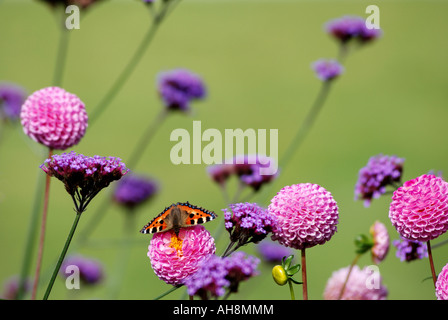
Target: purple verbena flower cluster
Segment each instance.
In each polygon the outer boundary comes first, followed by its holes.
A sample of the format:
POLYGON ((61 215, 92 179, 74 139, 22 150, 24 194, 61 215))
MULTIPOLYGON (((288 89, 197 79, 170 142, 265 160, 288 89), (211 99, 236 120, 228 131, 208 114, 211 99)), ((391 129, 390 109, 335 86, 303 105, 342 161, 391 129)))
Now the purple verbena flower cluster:
POLYGON ((214 255, 205 261, 198 271, 186 279, 184 283, 187 287, 189 295, 194 296, 199 296, 202 300, 207 300, 213 297, 217 298, 223 296, 227 289, 229 293, 237 293, 240 282, 248 279, 258 274, 256 269, 259 263, 259 259, 252 256, 248 256, 243 252, 237 252, 228 257, 221 258, 214 255))
POLYGON ((373 40, 381 36, 382 30, 375 27, 370 29, 366 25, 366 21, 364 18, 356 16, 343 16, 343 17, 332 20, 325 25, 325 28, 327 32, 339 41, 344 44, 353 39, 358 39, 361 43, 365 43, 373 40))
POLYGON ((60 271, 61 276, 66 278, 71 275, 72 275, 76 267, 79 272, 80 279, 83 284, 92 285, 99 283, 103 278, 103 268, 101 264, 97 260, 89 258, 79 255, 74 255, 66 258, 61 266, 60 271))
POLYGON ((343 73, 344 69, 344 67, 337 61, 333 59, 334 60, 319 59, 321 60, 316 61, 312 63, 312 67, 316 74, 316 75, 320 80, 325 81, 329 81, 334 79, 338 77, 339 75, 343 73))
POLYGON ((276 218, 265 209, 262 208, 255 203, 245 203, 229 204, 230 209, 223 209, 224 213, 225 225, 226 230, 229 232, 231 242, 237 242, 240 247, 241 246, 251 242, 257 243, 265 238, 273 229, 276 223, 276 218))
POLYGON ((367 208, 369 206, 373 198, 377 198, 386 192, 386 187, 389 185, 393 185, 400 182, 403 170, 404 159, 394 156, 389 156, 380 154, 370 158, 366 166, 360 169, 357 182, 355 188, 355 200, 364 200, 364 204, 367 208))
POLYGON ((148 200, 155 195, 158 189, 158 184, 153 180, 146 177, 133 174, 128 174, 120 180, 117 184, 113 197, 116 202, 125 207, 132 209, 148 200))
POLYGON ((428 257, 427 247, 425 243, 415 240, 410 240, 403 238, 400 240, 394 240, 393 245, 397 248, 396 257, 400 259, 400 261, 404 261, 409 262, 415 260, 422 259, 428 257))
POLYGON ((166 107, 170 110, 190 111, 190 103, 192 100, 204 98, 206 94, 206 88, 201 78, 197 75, 186 69, 177 69, 165 72, 161 72, 158 76, 158 91, 166 107))
POLYGON ((15 121, 19 119, 22 105, 25 100, 27 95, 25 90, 21 86, 11 83, 0 83, 0 121, 4 121, 8 120, 11 121, 15 121))
POLYGON ((113 157, 103 157, 99 156, 89 157, 76 153, 73 151, 69 153, 56 154, 49 158, 40 166, 45 173, 58 179, 63 182, 66 190, 72 197, 76 197, 79 202, 87 204, 99 191, 106 187, 112 182, 119 179, 129 171, 119 158, 113 157))
POLYGON ((275 179, 278 175, 278 171, 272 174, 262 174, 262 169, 270 166, 273 159, 267 156, 255 155, 239 155, 228 161, 226 161, 222 164, 211 165, 207 167, 207 171, 211 178, 220 185, 224 186, 227 180, 233 175, 238 176, 241 182, 257 191, 261 188, 263 184, 268 183, 275 179))
POLYGON ((263 240, 257 245, 257 249, 263 260, 267 262, 273 262, 280 263, 284 257, 287 257, 293 254, 293 250, 278 243, 268 240, 263 240))

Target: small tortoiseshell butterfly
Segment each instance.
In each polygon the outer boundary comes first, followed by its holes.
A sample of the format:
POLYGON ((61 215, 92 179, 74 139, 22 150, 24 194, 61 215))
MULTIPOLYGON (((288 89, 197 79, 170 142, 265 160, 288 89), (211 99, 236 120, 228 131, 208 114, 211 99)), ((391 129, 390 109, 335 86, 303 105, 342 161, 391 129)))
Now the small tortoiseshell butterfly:
POLYGON ((218 216, 213 212, 193 205, 187 202, 183 203, 178 202, 177 204, 173 204, 167 208, 156 217, 142 228, 140 232, 144 234, 163 232, 173 230, 176 234, 178 236, 180 228, 192 226, 210 221, 216 218, 218 216))

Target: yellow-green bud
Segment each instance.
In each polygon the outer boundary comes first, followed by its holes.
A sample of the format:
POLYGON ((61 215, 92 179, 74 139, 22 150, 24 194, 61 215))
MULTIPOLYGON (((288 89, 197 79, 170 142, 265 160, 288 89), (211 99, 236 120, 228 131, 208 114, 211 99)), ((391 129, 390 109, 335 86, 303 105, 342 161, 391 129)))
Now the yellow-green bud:
POLYGON ((288 281, 288 277, 284 268, 280 265, 277 265, 273 267, 272 271, 272 275, 274 280, 277 284, 281 286, 285 285, 288 281))

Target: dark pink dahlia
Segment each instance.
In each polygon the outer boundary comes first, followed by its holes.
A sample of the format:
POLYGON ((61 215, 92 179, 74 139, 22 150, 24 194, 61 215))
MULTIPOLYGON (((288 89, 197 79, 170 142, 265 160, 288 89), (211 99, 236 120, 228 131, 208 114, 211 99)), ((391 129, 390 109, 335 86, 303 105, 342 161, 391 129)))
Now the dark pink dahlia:
POLYGON ((399 188, 394 192, 390 206, 389 217, 392 223, 402 237, 411 240, 416 240, 424 242, 436 238, 448 230, 448 183, 439 177, 425 174, 409 181, 405 182, 403 186, 399 188))
POLYGON ((269 212, 277 217, 277 223, 273 231, 272 240, 277 240, 280 244, 297 249, 303 249, 312 247, 319 244, 323 244, 333 236, 337 229, 338 220, 339 216, 337 203, 329 192, 324 188, 316 184, 306 183, 283 187, 272 200, 268 208, 269 212))
POLYGON ((24 132, 32 139, 52 149, 57 149, 64 150, 78 144, 86 132, 88 119, 84 103, 75 95, 70 93, 59 87, 48 87, 35 92, 28 97, 22 107, 20 116, 24 132))

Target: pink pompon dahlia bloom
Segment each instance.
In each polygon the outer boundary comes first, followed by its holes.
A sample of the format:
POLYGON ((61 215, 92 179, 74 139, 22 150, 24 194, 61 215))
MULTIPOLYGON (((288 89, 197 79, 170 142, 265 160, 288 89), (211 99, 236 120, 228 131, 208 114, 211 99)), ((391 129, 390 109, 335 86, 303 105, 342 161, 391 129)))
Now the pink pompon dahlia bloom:
POLYGON ((439 177, 426 174, 406 182, 394 192, 390 206, 389 213, 389 217, 393 225, 401 236, 406 239, 425 242, 436 238, 448 230, 448 183, 439 177))
POLYGON ((155 233, 148 248, 148 256, 150 259, 153 270, 157 276, 168 284, 177 285, 182 284, 187 277, 197 271, 201 265, 204 259, 215 253, 216 249, 213 237, 210 234, 201 224, 196 226, 180 229, 178 238, 175 233, 170 231, 158 233, 155 233))
POLYGON ((438 276, 436 284, 436 289, 435 293, 438 300, 448 300, 448 264, 446 264, 442 269, 438 276))
POLYGON ((30 95, 24 103, 22 107, 20 116, 24 132, 32 139, 52 149, 57 149, 64 150, 78 144, 86 131, 88 119, 84 103, 74 94, 72 94, 59 87, 48 87, 37 91, 30 95))
POLYGON ((306 183, 283 187, 272 200, 268 208, 269 212, 277 217, 277 223, 273 230, 272 240, 276 241, 285 246, 297 249, 303 249, 312 247, 319 244, 323 244, 330 239, 336 231, 339 216, 337 203, 329 192, 324 188, 316 184, 306 183))
POLYGON ((387 299, 388 291, 386 287, 382 283, 382 279, 379 273, 373 274, 373 270, 368 267, 361 269, 355 264, 350 273, 349 278, 344 289, 343 287, 347 277, 350 267, 342 268, 334 272, 328 280, 323 294, 324 300, 383 300, 387 299), (343 289, 343 292, 342 297, 340 296, 343 289))
POLYGON ((373 246, 371 249, 372 259, 375 264, 377 264, 384 260, 388 253, 390 244, 390 240, 388 232, 386 227, 382 222, 377 221, 370 227, 370 232, 373 238, 373 246))

